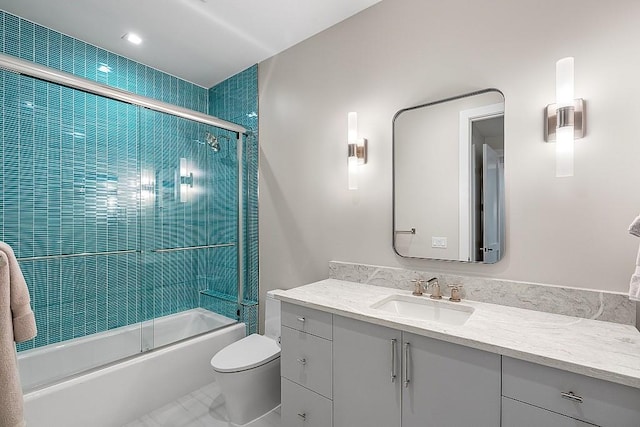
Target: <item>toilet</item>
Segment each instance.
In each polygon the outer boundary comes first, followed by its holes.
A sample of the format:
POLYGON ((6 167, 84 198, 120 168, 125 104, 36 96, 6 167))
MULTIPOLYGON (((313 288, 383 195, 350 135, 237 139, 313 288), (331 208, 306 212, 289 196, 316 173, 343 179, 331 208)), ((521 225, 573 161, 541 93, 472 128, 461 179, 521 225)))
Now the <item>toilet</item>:
POLYGON ((227 346, 214 355, 211 361, 215 376, 225 400, 225 404, 230 422, 234 425, 244 425, 258 418, 276 408, 280 403, 280 302, 268 291, 265 308, 265 335, 252 334, 227 346))

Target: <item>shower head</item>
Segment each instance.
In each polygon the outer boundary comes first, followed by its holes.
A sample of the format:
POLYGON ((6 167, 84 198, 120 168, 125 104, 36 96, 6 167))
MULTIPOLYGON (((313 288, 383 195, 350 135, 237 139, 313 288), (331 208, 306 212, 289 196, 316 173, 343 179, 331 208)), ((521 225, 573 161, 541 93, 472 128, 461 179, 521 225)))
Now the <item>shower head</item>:
POLYGON ((210 132, 206 132, 206 141, 209 146, 214 150, 212 151, 218 152, 220 149, 220 144, 217 137, 210 133, 210 132))

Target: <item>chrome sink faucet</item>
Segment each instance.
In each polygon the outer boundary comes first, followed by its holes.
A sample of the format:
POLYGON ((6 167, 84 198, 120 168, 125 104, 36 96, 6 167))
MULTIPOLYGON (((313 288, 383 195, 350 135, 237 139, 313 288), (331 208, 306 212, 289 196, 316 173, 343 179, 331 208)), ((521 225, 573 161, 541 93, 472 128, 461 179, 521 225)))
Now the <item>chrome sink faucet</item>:
POLYGON ((430 296, 431 299, 442 299, 441 289, 438 281, 437 277, 433 277, 427 281, 427 289, 430 288, 432 289, 430 296))

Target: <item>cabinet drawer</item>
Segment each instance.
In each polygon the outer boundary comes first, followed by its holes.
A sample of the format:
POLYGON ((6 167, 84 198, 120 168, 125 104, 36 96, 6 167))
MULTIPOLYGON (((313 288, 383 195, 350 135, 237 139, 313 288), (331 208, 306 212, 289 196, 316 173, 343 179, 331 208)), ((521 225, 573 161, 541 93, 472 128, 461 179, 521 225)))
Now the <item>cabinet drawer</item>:
POLYGON ((283 326, 281 341, 281 374, 288 379, 320 394, 328 398, 332 398, 332 342, 328 340, 283 326))
POLYGON ((501 427, 538 427, 542 426, 549 427, 594 427, 594 424, 588 424, 578 420, 543 409, 505 397, 502 397, 502 422, 501 427))
POLYGON ((609 426, 622 427, 640 427, 640 389, 633 388, 564 371, 514 359, 503 357, 502 369, 503 373, 502 378, 503 383, 502 395, 584 421, 605 427, 609 426), (579 398, 569 399, 567 393, 572 393, 579 398))
POLYGON ((282 325, 330 340, 332 339, 332 314, 288 303, 282 303, 281 308, 281 319, 282 325))
POLYGON ((326 398, 286 379, 282 378, 281 382, 282 398, 281 415, 282 427, 332 427, 332 401, 326 398))

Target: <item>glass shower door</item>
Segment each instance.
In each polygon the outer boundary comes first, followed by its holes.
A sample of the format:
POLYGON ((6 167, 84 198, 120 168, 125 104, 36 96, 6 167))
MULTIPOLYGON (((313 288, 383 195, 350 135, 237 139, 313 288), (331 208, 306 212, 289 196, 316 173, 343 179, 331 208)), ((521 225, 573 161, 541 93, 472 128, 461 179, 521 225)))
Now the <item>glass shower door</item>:
POLYGON ((3 199, 0 208, 0 219, 3 224, 0 239, 13 247, 30 290, 38 331, 37 338, 18 345, 23 385, 27 389, 139 353, 141 310, 139 270, 138 144, 138 109, 131 105, 1 70, 3 114, 0 118, 3 199), (58 357, 48 357, 47 352, 57 351, 58 357))
POLYGON ((142 260, 141 288, 144 295, 146 319, 153 320, 153 326, 143 333, 143 349, 155 348, 236 322, 238 318, 237 292, 237 160, 235 154, 235 141, 229 133, 213 127, 151 110, 140 109, 141 173, 141 232, 142 260))

